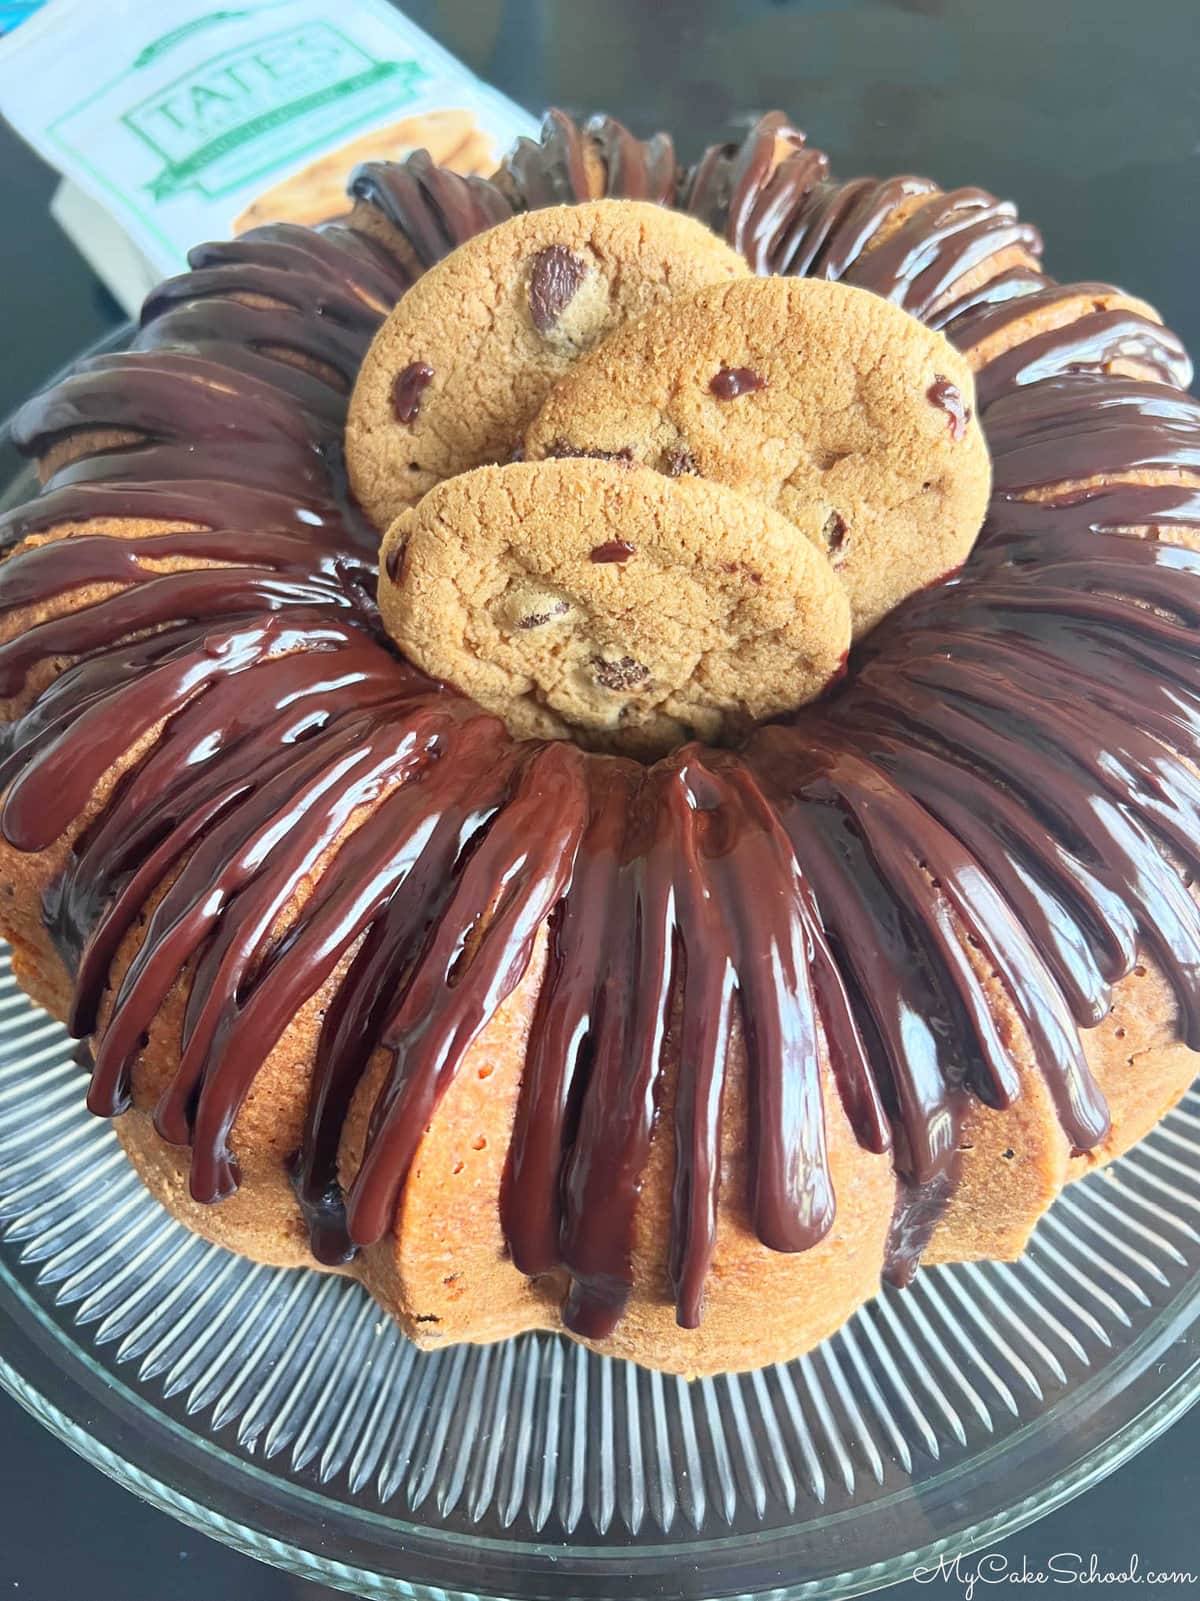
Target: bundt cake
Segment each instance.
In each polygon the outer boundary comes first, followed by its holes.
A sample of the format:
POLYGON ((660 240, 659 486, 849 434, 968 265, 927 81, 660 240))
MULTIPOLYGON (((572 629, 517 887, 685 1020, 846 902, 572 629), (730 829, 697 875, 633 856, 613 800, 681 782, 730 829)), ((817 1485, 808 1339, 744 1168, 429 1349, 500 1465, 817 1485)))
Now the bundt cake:
POLYGON ((641 142, 614 121, 551 115, 490 180, 442 171, 423 156, 358 169, 347 218, 316 230, 277 224, 193 251, 190 270, 152 293, 127 352, 93 357, 19 413, 14 437, 41 469, 43 493, 4 517, 0 686, 4 704, 0 921, 22 986, 91 1048, 90 1108, 110 1117, 146 1186, 187 1226, 257 1261, 348 1271, 424 1346, 559 1328, 605 1352, 685 1375, 750 1367, 803 1352, 915 1263, 1015 1257, 1061 1186, 1129 1147, 1184 1092, 1200 1064, 1200 913, 1192 890, 1200 828, 1200 417, 1185 352, 1148 306, 1105 284, 1059 284, 1041 271, 1039 233, 991 195, 911 177, 841 181, 779 112, 682 168, 666 135, 641 142), (371 339, 413 282, 471 237, 530 210, 612 198, 674 208, 727 242, 756 274, 805 275, 874 292, 944 336, 970 367, 994 485, 983 530, 963 568, 907 597, 856 643, 841 681, 819 699, 723 748, 689 742, 654 762, 528 738, 402 657, 378 622, 379 538, 348 490, 343 439, 348 403, 371 339))

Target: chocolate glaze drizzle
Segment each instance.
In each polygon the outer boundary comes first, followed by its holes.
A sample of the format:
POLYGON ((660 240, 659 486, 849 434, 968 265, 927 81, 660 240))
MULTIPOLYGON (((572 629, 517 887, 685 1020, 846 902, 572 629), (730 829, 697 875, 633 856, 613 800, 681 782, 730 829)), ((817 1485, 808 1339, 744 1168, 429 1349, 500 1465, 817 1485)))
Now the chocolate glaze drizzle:
POLYGON ((788 272, 794 223, 810 193, 827 177, 828 161, 824 153, 806 146, 805 137, 780 111, 759 118, 740 145, 732 143, 711 147, 684 179, 679 205, 728 239, 759 274, 788 272))
POLYGON ((659 132, 646 141, 637 140, 619 121, 604 115, 591 116, 580 126, 560 110, 553 109, 545 116, 539 141, 521 137, 502 163, 493 181, 515 210, 535 210, 548 206, 604 198, 621 198, 673 204, 678 176, 673 143, 669 135, 659 132))
POLYGON ((511 216, 514 208, 497 185, 476 176, 462 176, 435 165, 426 151, 416 151, 402 163, 372 162, 359 165, 351 176, 350 193, 364 207, 367 218, 380 218, 392 227, 406 269, 405 286, 463 241, 511 216))
POLYGON ((826 1151, 827 1098, 837 1096, 861 1145, 891 1155, 900 1185, 889 1270, 909 1273, 953 1188, 963 1116, 972 1101, 1011 1106, 1028 1071, 1041 1073, 1073 1148, 1102 1141, 1108 1116, 1079 1044, 1145 948, 1170 980, 1187 1043, 1200 1048, 1200 914, 1178 871, 1199 872, 1200 560, 1200 411, 1179 341, 1140 312, 1114 309, 1103 286, 1056 286, 1036 270, 1037 233, 981 190, 940 193, 923 179, 837 181, 780 113, 762 119, 739 146, 715 146, 679 183, 680 204, 733 238, 758 270, 812 273, 863 285, 930 319, 966 352, 1009 344, 979 371, 978 403, 993 455, 995 491, 985 532, 962 574, 905 602, 861 646, 840 692, 728 753, 690 745, 650 767, 556 743, 515 743, 498 722, 404 664, 379 632, 372 593, 377 540, 349 503, 340 458, 347 392, 374 328, 419 270, 515 208, 610 192, 671 200, 677 181, 670 141, 550 113, 541 144, 522 141, 493 184, 441 172, 425 158, 358 169, 352 227, 266 229, 194 253, 193 271, 155 291, 130 353, 94 359, 20 413, 17 442, 32 455, 79 442, 36 501, 3 519, 5 545, 71 523, 72 535, 15 549, 0 570, 0 690, 10 713, 0 746, 1 831, 18 850, 71 842, 42 910, 76 982, 71 1027, 95 1048, 90 1105, 110 1116, 129 1105, 132 1066, 183 973, 179 1065, 154 1114, 162 1138, 190 1148, 192 1195, 215 1202, 239 1182, 231 1134, 259 1067, 299 1009, 323 994, 324 1016, 294 1183, 318 1259, 334 1263, 386 1235, 421 1136, 468 1049, 542 949, 546 953, 500 1206, 513 1262, 529 1275, 567 1270, 566 1325, 597 1339, 613 1328, 629 1298, 634 1217, 655 1124, 669 1117, 676 1149, 669 1260, 680 1323, 697 1325, 716 1237, 723 1101, 732 1036, 743 1040, 754 1230, 772 1250, 804 1251, 830 1230, 836 1207, 826 1151), (379 1078, 360 1167, 343 1194, 338 1149, 353 1095, 369 1070, 379 1078), (1021 1066, 988 1001, 991 982, 1003 987, 1029 1048, 1021 1066), (116 954, 156 894, 131 960, 116 954), (138 753, 109 791, 105 776, 139 740, 138 753), (404 239, 398 254, 380 243, 379 217, 404 239))

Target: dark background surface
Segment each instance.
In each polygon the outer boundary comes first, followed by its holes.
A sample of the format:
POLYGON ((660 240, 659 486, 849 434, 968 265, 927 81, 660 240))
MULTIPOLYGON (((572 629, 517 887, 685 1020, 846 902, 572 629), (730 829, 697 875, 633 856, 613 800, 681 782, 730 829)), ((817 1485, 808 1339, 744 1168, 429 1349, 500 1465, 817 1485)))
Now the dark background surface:
MULTIPOLYGON (((1200 181, 1200 0, 800 0, 410 0, 402 8, 492 82, 525 105, 609 110, 642 133, 666 126, 688 159, 740 113, 784 106, 844 173, 916 171, 953 185, 973 182, 1015 198, 1047 234, 1047 266, 1060 278, 1114 281, 1154 302, 1193 348, 1200 348, 1200 181)), ((273 1573, 150 1510, 88 1468, 0 1395, 0 1593, 31 1601, 215 1601, 315 1601, 334 1593, 273 1573)), ((45 212, 54 178, 0 125, 0 283, 3 287, 0 415, 8 411, 71 356, 121 320, 115 305, 45 212)), ((1200 1412, 1195 1412, 1104 1484, 995 1549, 1013 1570, 1042 1568, 1055 1552, 1097 1553, 1100 1569, 1120 1570, 1136 1552, 1144 1568, 1200 1570, 1200 1412)), ((961 1583, 897 1586, 896 1601, 964 1593, 961 1583)), ((1093 1583, 1082 1593, 1135 1601, 1140 1587, 1093 1583)), ((1199 1584, 1153 1591, 1170 1597, 1200 1594, 1199 1584)))

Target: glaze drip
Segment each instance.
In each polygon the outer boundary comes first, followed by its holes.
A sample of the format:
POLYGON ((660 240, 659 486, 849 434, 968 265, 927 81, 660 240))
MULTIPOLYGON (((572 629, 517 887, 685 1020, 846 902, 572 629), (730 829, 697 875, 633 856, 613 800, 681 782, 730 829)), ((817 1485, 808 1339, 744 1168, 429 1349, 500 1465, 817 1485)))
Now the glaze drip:
POLYGON ((619 121, 604 115, 591 116, 581 125, 557 108, 546 113, 539 141, 520 137, 492 180, 518 211, 603 198, 621 198, 671 204, 675 195, 677 172, 673 143, 669 135, 658 132, 645 142, 634 137, 619 121))
POLYGON ((1000 336, 1023 318, 1052 318, 1070 311, 1077 301, 1091 302, 1085 308, 989 359, 977 382, 977 401, 981 410, 1013 388, 1078 372, 1107 372, 1117 369, 1185 390, 1192 379, 1192 365, 1178 337, 1139 311, 1129 308, 1107 307, 1107 301, 1122 298, 1111 286, 1099 284, 1065 285, 1052 284, 1016 298, 963 310, 946 323, 943 332, 964 351, 1000 336))
POLYGON ((497 184, 477 176, 463 176, 434 164, 427 151, 418 151, 401 163, 367 162, 357 167, 351 177, 350 194, 362 205, 367 219, 382 219, 394 232, 405 271, 405 287, 461 243, 512 215, 513 207, 497 184))
POLYGON ((828 160, 824 153, 806 146, 804 135, 779 111, 758 119, 742 142, 710 147, 685 179, 679 207, 700 219, 742 253, 756 273, 788 273, 795 245, 794 223, 807 197, 827 177, 828 160))
POLYGON ((705 156, 681 187, 682 204, 733 238, 758 270, 805 271, 863 285, 930 319, 970 353, 1030 314, 1034 331, 979 368, 979 395, 996 487, 984 534, 963 574, 905 602, 862 644, 839 693, 726 753, 690 745, 651 767, 557 743, 515 743, 498 722, 397 659, 378 629, 372 597, 376 540, 347 498, 339 448, 348 392, 374 327, 415 276, 458 242, 512 210, 606 192, 668 200, 676 183, 670 143, 551 113, 541 145, 522 142, 493 185, 443 174, 425 159, 358 170, 355 227, 265 229, 194 253, 194 271, 155 292, 131 352, 95 359, 20 413, 17 442, 60 463, 39 499, 4 519, 5 544, 69 523, 70 536, 17 548, 0 570, 3 837, 26 852, 66 841, 66 861, 45 895, 44 920, 75 979, 71 1030, 93 1041, 92 1108, 111 1115, 129 1104, 134 1064, 183 976, 178 1068, 155 1108, 162 1137, 190 1148, 191 1194, 212 1202, 237 1187, 236 1120, 262 1063, 302 1007, 325 1008, 294 1183, 318 1259, 336 1263, 387 1235, 421 1136, 469 1048, 532 964, 544 961, 500 1205, 513 1263, 531 1276, 565 1270, 567 1326, 601 1339, 623 1314, 633 1281, 638 1200, 657 1122, 669 1118, 675 1152, 668 1265, 680 1323, 697 1325, 717 1238, 725 1098, 744 1103, 752 1157, 745 1214, 772 1250, 810 1249, 836 1217, 825 1130, 835 1099, 864 1148, 891 1155, 900 1184, 888 1271, 907 1276, 953 1192, 964 1118, 973 1100, 1004 1108, 1039 1074, 1074 1150, 1102 1142, 1108 1118, 1079 1041, 1146 950, 1174 989, 1187 1042, 1200 1046, 1200 915, 1179 874, 1200 872, 1200 659, 1194 647, 1200 607, 1200 416, 1179 342, 1140 311, 1113 309, 1098 286, 1055 286, 1032 268, 1038 235, 981 190, 940 194, 922 179, 838 183, 780 113, 705 156), (343 1194, 346 1118, 366 1094, 365 1148, 343 1194), (1016 1019, 1015 1034, 996 1023, 998 991, 1016 1019), (1051 327, 1070 296, 1092 307, 1051 327))
POLYGON ((761 117, 741 143, 711 146, 682 182, 679 204, 736 245, 757 273, 812 276, 843 281, 880 293, 937 328, 943 316, 1045 287, 1046 280, 1031 268, 1042 247, 1039 231, 1019 220, 1014 207, 975 187, 941 193, 932 181, 917 176, 842 181, 829 177, 827 156, 805 144, 804 137, 781 112, 761 117), (980 285, 971 282, 981 267, 1007 250, 1027 258, 980 285))
POLYGON ((844 254, 835 248, 827 253, 828 267, 817 275, 837 278, 883 295, 923 321, 962 290, 962 283, 991 259, 1014 249, 1030 259, 1040 256, 1043 241, 1037 229, 1019 220, 1014 206, 976 188, 964 188, 932 196, 910 212, 893 230, 841 270, 844 254))

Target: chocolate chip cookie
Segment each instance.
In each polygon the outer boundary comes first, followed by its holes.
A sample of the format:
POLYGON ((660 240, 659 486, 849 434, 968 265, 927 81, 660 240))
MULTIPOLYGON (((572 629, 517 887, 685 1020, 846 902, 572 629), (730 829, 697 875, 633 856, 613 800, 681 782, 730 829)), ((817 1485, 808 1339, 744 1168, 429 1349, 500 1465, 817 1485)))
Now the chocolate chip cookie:
POLYGON ((758 721, 814 698, 841 671, 851 639, 848 601, 817 543, 760 502, 696 477, 673 481, 646 469, 605 461, 579 459, 483 467, 443 482, 392 523, 382 547, 379 594, 384 625, 408 658, 503 717, 518 737, 574 738, 587 746, 655 756, 694 735, 711 741, 736 738, 758 721))
POLYGON ((397 305, 368 350, 351 401, 345 440, 352 488, 373 522, 381 529, 440 480, 480 464, 509 460, 553 383, 580 357, 614 329, 671 297, 749 274, 740 257, 700 223, 649 202, 606 200, 573 206, 552 207, 515 217, 466 242, 422 277, 397 305))
POLYGON ((965 560, 979 531, 990 489, 990 461, 976 416, 969 364, 944 338, 892 304, 864 290, 817 280, 754 278, 708 287, 659 307, 611 335, 558 382, 525 437, 527 457, 616 456, 672 476, 698 476, 734 486, 811 529, 849 594, 856 638, 866 632, 905 596, 953 571, 965 560))

